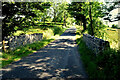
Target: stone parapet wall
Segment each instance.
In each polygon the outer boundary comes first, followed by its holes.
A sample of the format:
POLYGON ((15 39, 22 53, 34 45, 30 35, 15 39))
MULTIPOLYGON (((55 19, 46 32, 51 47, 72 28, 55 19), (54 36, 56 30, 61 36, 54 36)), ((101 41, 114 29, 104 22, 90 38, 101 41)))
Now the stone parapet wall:
POLYGON ((100 39, 96 37, 92 36, 88 34, 83 34, 83 39, 86 44, 88 47, 89 48, 94 51, 95 54, 99 53, 104 50, 110 47, 109 42, 102 39, 100 39))
POLYGON ((13 50, 20 46, 24 46, 24 45, 33 43, 37 41, 39 41, 43 38, 43 34, 41 33, 34 33, 36 34, 22 35, 18 36, 14 36, 7 38, 5 38, 5 41, 8 41, 7 46, 9 46, 8 49, 13 50))

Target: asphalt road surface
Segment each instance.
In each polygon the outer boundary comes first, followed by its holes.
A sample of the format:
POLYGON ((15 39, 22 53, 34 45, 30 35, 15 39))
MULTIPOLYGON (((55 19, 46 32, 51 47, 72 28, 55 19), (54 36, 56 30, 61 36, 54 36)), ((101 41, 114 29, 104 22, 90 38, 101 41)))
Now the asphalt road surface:
POLYGON ((2 79, 28 79, 38 79, 55 80, 62 80, 66 79, 73 80, 87 79, 88 77, 83 67, 82 62, 80 59, 80 56, 78 52, 77 45, 75 41, 76 39, 75 35, 76 28, 74 27, 70 27, 72 28, 67 29, 61 36, 54 41, 43 48, 32 54, 24 58, 19 61, 15 62, 8 66, 2 69, 2 79))

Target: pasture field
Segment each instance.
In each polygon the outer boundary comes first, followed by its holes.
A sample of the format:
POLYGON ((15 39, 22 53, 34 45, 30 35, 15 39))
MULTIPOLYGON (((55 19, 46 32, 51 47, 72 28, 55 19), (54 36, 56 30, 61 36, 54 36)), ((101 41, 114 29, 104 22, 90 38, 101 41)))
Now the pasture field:
POLYGON ((105 28, 104 31, 105 31, 104 34, 104 38, 102 39, 109 41, 110 43, 110 47, 114 49, 117 49, 118 51, 118 42, 119 42, 118 38, 120 38, 120 37, 119 33, 120 29, 109 28, 105 28))

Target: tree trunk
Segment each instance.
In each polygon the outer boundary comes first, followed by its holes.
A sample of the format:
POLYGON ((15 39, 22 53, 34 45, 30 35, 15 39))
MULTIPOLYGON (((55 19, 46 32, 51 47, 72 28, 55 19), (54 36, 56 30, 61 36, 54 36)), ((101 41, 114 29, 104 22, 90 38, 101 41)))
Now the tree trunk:
POLYGON ((86 29, 86 22, 87 24, 86 20, 87 21, 85 16, 83 14, 82 16, 82 20, 81 20, 83 24, 83 28, 82 32, 84 32, 86 29))
POLYGON ((64 11, 64 25, 66 28, 66 19, 68 18, 65 13, 64 11))
POLYGON ((56 25, 56 10, 54 8, 54 21, 56 25))
POLYGON ((91 33, 92 37, 94 34, 93 28, 92 23, 93 25, 92 18, 91 10, 92 6, 90 1, 90 9, 89 13, 90 17, 90 21, 91 33))
POLYGON ((64 13, 64 25, 66 28, 66 20, 65 17, 66 19, 65 15, 65 11, 64 13))
POLYGON ((82 26, 82 21, 80 21, 80 26, 82 26))
POLYGON ((84 15, 83 22, 84 32, 86 29, 86 20, 84 15))

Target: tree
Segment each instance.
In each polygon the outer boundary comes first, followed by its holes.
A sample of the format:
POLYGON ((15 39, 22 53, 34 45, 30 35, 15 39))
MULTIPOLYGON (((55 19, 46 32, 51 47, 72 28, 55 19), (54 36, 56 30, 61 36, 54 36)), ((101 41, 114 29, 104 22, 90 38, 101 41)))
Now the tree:
POLYGON ((21 29, 19 30, 24 30, 24 28, 28 28, 31 24, 33 26, 35 25, 34 20, 35 17, 38 17, 38 14, 35 12, 40 11, 44 11, 45 8, 49 8, 50 4, 49 3, 41 4, 41 2, 29 3, 31 2, 13 2, 15 3, 11 2, 3 2, 2 5, 2 10, 3 8, 2 12, 2 16, 4 16, 4 18, 2 22, 2 27, 3 25, 2 31, 3 34, 2 37, 3 40, 5 36, 6 37, 10 35, 16 31, 16 30, 21 29))
POLYGON ((60 4, 60 13, 62 13, 57 16, 60 17, 61 17, 61 22, 63 22, 65 27, 66 27, 66 21, 68 17, 69 14, 67 10, 68 6, 67 3, 63 2, 65 3, 60 4))
POLYGON ((42 11, 43 13, 43 18, 44 24, 45 26, 45 22, 48 16, 47 17, 48 10, 46 9, 50 8, 51 4, 48 2, 44 3, 41 4, 43 5, 41 5, 43 9, 42 11))
POLYGON ((83 9, 85 10, 81 12, 84 14, 84 17, 85 15, 88 23, 88 33, 93 36, 94 35, 96 35, 99 31, 101 29, 104 27, 101 21, 100 22, 100 18, 104 17, 102 5, 102 3, 96 2, 87 2, 84 4, 82 4, 82 9, 83 9))
POLYGON ((82 22, 83 24, 84 30, 82 31, 88 30, 88 33, 91 35, 96 35, 97 32, 98 34, 99 29, 103 28, 101 27, 102 21, 101 23, 100 18, 102 18, 104 16, 102 7, 102 3, 96 2, 72 2, 69 6, 68 11, 69 9, 70 14, 76 19, 77 23, 78 23, 82 22), (87 23, 88 26, 86 26, 87 23))
POLYGON ((94 35, 93 26, 92 14, 91 10, 92 12, 91 8, 92 8, 91 2, 89 6, 90 6, 89 12, 90 20, 90 30, 91 28, 90 32, 91 30, 91 35, 94 35))
POLYGON ((64 24, 65 26, 66 24, 66 20, 68 16, 68 13, 66 9, 67 7, 67 3, 66 2, 62 3, 64 2, 59 3, 53 2, 55 3, 52 3, 51 9, 51 13, 53 17, 53 22, 56 22, 54 23, 59 22, 63 22, 64 24))
POLYGON ((82 4, 84 4, 84 2, 71 2, 73 3, 69 4, 68 10, 69 12, 72 16, 73 17, 75 18, 78 24, 82 22, 83 23, 84 31, 86 30, 86 25, 87 21, 86 23, 87 20, 83 13, 80 12, 85 10, 83 9, 82 8, 82 4))

